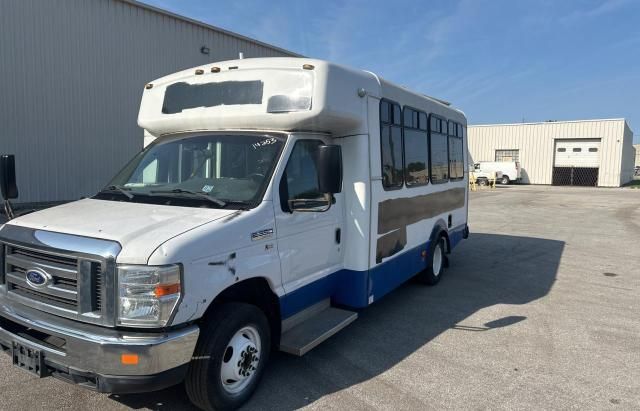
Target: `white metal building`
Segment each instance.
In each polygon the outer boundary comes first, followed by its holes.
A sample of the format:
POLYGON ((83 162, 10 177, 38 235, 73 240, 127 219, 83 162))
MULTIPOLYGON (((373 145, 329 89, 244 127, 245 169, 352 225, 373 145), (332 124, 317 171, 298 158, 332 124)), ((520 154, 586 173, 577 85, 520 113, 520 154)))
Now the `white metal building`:
POLYGON ((640 166, 640 144, 636 144, 635 146, 634 144, 635 154, 635 166, 640 166))
POLYGON ((605 119, 601 120, 561 121, 534 123, 482 125, 468 126, 470 164, 482 161, 519 161, 522 168, 522 182, 532 184, 585 185, 607 187, 618 187, 632 180, 635 158, 635 152, 632 145, 633 133, 624 119, 605 119))
POLYGON ((143 131, 136 123, 143 87, 148 81, 176 71, 210 62, 237 58, 240 51, 246 57, 296 56, 296 54, 258 41, 131 0, 18 0, 0 2, 0 47, 2 58, 0 65, 0 153, 15 154, 20 195, 18 203, 46 202, 71 200, 96 193, 143 145, 143 131))

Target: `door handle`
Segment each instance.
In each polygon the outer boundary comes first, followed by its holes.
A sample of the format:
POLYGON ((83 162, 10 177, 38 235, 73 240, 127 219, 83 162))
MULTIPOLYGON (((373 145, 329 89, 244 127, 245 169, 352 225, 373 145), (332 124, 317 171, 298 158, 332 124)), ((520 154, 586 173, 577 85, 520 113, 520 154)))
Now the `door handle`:
POLYGON ((341 242, 341 229, 339 228, 337 228, 335 232, 335 240, 337 244, 340 244, 341 242))

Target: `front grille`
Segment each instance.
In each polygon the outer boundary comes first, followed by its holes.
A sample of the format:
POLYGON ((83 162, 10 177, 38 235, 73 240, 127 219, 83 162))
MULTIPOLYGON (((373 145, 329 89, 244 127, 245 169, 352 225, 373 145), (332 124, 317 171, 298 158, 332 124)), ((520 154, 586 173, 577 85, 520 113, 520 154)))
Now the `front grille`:
POLYGON ((6 280, 9 292, 38 302, 78 313, 78 260, 74 258, 15 246, 6 248, 6 280), (26 272, 32 269, 36 269, 46 272, 51 276, 51 280, 45 287, 37 288, 31 286, 27 281, 26 272))
POLYGON ((71 257, 49 254, 25 248, 11 247, 10 250, 11 254, 23 256, 45 262, 49 262, 57 264, 60 264, 73 269, 77 269, 77 259, 71 257))
POLYGON ((23 304, 45 311, 87 322, 102 323, 103 315, 103 303, 105 294, 104 261, 93 260, 89 257, 80 257, 52 251, 35 249, 14 245, 4 245, 4 270, 7 295, 23 304), (27 272, 32 270, 45 273, 46 283, 42 285, 35 285, 27 280, 27 272))
POLYGON ((77 302, 64 298, 58 297, 42 292, 37 291, 33 289, 14 284, 11 284, 10 288, 11 292, 24 297, 27 298, 64 309, 75 311, 77 310, 77 302))

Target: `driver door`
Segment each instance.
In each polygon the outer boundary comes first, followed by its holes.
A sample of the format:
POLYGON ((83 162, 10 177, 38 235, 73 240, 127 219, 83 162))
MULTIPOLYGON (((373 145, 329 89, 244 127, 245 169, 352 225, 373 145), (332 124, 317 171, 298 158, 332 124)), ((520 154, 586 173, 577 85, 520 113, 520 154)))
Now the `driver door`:
POLYGON ((280 175, 275 188, 274 203, 276 222, 278 250, 280 255, 283 285, 285 292, 289 293, 333 273, 342 267, 342 257, 341 236, 343 221, 343 195, 339 193, 334 195, 335 200, 328 210, 323 211, 323 207, 302 211, 289 211, 288 200, 315 199, 321 196, 318 189, 318 177, 314 152, 317 146, 328 143, 321 138, 313 136, 296 137, 292 135, 289 147, 286 168, 280 175))

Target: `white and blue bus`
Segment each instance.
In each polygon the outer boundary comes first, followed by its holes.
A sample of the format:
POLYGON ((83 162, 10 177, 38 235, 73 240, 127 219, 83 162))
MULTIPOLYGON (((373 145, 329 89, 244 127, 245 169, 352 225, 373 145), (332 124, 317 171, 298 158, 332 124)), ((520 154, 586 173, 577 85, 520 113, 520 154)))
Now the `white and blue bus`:
POLYGON ((104 392, 120 393, 156 390, 185 380, 190 399, 202 409, 234 408, 246 401, 255 389, 273 348, 301 356, 357 318, 357 313, 414 276, 431 286, 439 282, 447 266, 447 256, 468 233, 468 179, 466 117, 447 103, 389 83, 370 72, 350 69, 324 61, 300 58, 259 58, 220 62, 183 71, 152 81, 144 87, 138 124, 156 139, 135 157, 96 196, 12 219, 0 229, 0 347, 14 356, 14 364, 42 376, 51 375, 104 392))

